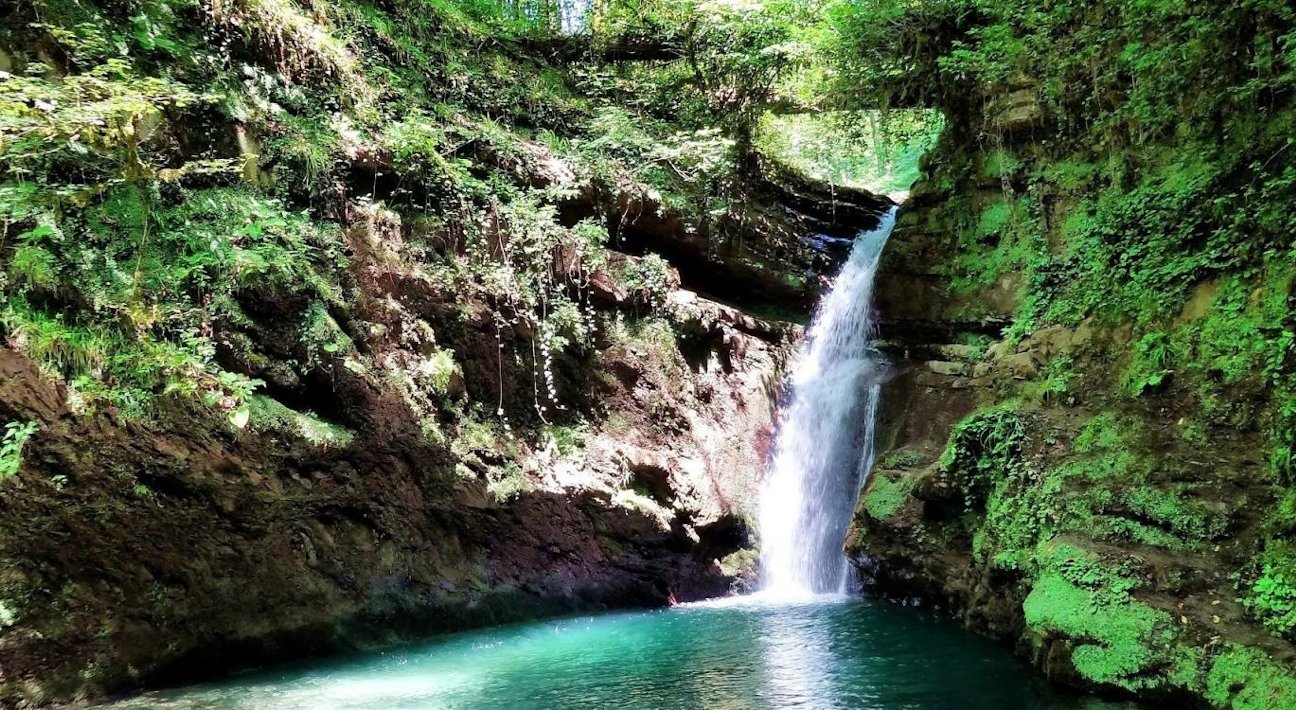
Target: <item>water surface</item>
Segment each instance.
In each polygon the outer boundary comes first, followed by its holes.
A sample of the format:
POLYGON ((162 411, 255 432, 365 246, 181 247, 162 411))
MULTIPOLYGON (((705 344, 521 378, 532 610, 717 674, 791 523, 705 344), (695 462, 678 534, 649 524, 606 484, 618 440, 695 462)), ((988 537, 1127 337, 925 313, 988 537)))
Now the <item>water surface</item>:
POLYGON ((149 694, 113 707, 202 710, 295 709, 406 710, 440 708, 705 708, 718 710, 760 708, 882 708, 965 709, 1105 707, 1096 701, 1052 696, 1036 677, 1001 648, 929 613, 866 600, 841 598, 772 603, 742 598, 663 610, 565 618, 481 630, 442 637, 432 642, 378 653, 337 658, 239 676, 217 683, 149 694))

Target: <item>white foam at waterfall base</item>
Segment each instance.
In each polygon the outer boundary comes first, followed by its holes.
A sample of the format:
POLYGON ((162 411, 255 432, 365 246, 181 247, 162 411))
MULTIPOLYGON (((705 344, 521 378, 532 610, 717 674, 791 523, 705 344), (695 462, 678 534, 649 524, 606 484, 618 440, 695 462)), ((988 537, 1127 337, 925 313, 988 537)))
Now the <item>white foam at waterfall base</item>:
POLYGON ((761 596, 787 599, 847 592, 850 566, 842 549, 846 531, 862 485, 872 464, 875 417, 880 393, 880 374, 886 362, 873 346, 875 327, 871 303, 874 278, 880 257, 896 220, 893 208, 872 231, 861 233, 833 286, 818 308, 790 374, 790 394, 781 414, 774 452, 762 492, 759 519, 761 546, 761 596))

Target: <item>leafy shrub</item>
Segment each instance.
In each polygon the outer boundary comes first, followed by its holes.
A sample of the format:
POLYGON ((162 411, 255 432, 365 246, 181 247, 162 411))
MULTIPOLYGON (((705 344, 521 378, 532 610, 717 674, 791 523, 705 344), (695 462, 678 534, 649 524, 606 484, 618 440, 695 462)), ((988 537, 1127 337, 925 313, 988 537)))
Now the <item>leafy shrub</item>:
POLYGON ((1289 638, 1296 636, 1296 557, 1286 544, 1271 544, 1259 560, 1260 570, 1258 575, 1246 591, 1242 601, 1247 609, 1267 627, 1279 635, 1289 638))
POLYGON ((28 440, 39 428, 36 422, 10 422, 5 425, 3 436, 0 440, 0 481, 17 474, 21 464, 23 448, 28 440))
POLYGON ((535 486, 522 470, 515 464, 510 462, 500 467, 491 468, 487 475, 488 481, 487 486, 488 490, 496 500, 503 503, 511 501, 533 490, 535 486))
POLYGON ((947 447, 940 459, 940 466, 958 476, 972 505, 983 503, 994 487, 1010 474, 1019 463, 1025 431, 1023 423, 1019 416, 1009 408, 995 408, 972 414, 954 427, 947 447))
POLYGON ((655 308, 664 304, 669 294, 671 283, 669 263, 660 256, 654 253, 640 258, 627 261, 621 277, 623 283, 647 305, 655 308))
POLYGON ((1134 343, 1130 364, 1124 375, 1125 388, 1130 395, 1137 397, 1149 390, 1159 388, 1167 382, 1173 371, 1166 367, 1173 361, 1169 338, 1164 332, 1157 331, 1146 334, 1134 343))

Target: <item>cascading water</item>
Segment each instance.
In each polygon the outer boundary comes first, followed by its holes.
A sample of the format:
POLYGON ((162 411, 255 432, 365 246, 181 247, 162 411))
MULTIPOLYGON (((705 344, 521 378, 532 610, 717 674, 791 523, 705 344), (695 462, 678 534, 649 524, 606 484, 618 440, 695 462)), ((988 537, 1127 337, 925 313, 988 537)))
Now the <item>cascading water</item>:
POLYGON ((761 590, 775 596, 845 593, 848 585, 848 562, 842 549, 846 531, 864 479, 872 465, 875 416, 880 392, 880 374, 885 362, 873 345, 874 323, 871 301, 875 272, 896 218, 893 208, 874 230, 859 234, 837 280, 817 310, 790 376, 790 398, 784 409, 760 508, 761 590))

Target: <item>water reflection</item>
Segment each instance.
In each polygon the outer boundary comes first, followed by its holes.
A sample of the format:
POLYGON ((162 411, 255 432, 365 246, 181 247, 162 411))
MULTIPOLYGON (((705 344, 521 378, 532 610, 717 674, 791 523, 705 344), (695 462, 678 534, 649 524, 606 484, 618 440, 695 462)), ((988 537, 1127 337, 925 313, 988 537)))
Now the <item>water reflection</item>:
POLYGON ((762 630, 759 638, 763 653, 769 704, 779 707, 800 707, 819 698, 821 707, 828 707, 839 694, 834 686, 834 679, 838 674, 827 629, 815 612, 815 605, 834 602, 821 601, 800 603, 768 608, 760 617, 762 630))

